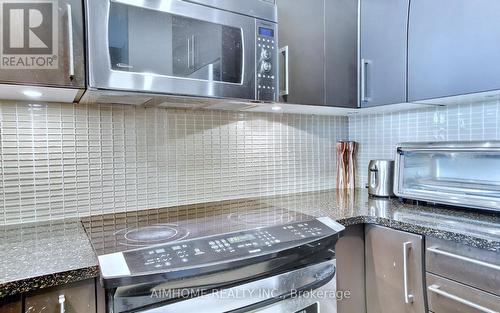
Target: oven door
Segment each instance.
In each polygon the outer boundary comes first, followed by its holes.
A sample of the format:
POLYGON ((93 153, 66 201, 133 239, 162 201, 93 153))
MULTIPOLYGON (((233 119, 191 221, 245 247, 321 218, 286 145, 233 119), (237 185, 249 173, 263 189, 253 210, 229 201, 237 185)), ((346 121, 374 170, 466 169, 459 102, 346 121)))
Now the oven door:
POLYGON ((337 313, 337 296, 341 296, 336 292, 336 282, 334 278, 330 282, 319 288, 303 294, 303 295, 282 300, 271 305, 248 312, 249 313, 337 313))
POLYGON ((218 97, 255 99, 255 42, 256 22, 254 18, 180 0, 87 0, 89 84, 91 89, 114 90, 209 97, 218 97))
MULTIPOLYGON (((160 313, 197 312, 202 308, 203 313, 241 312, 256 313, 290 313, 294 312, 307 313, 336 313, 336 291, 335 276, 336 272, 335 259, 325 262, 298 269, 248 283, 239 285, 212 293, 206 294, 186 300, 176 302, 166 305, 141 311, 133 311, 143 313, 160 313)), ((157 289, 155 294, 160 295, 163 293, 157 289)))

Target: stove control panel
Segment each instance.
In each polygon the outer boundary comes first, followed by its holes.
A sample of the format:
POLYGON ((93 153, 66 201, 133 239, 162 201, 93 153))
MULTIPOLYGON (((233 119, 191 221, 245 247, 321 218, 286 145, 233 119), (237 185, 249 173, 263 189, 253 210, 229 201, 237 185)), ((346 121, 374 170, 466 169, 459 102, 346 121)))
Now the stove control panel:
POLYGON ((124 259, 128 267, 129 272, 133 275, 144 273, 173 271, 177 269, 188 267, 204 266, 233 259, 245 258, 274 252, 302 245, 337 233, 343 230, 343 226, 328 218, 319 218, 305 222, 300 222, 278 226, 274 226, 244 231, 194 239, 163 245, 123 252, 124 259))

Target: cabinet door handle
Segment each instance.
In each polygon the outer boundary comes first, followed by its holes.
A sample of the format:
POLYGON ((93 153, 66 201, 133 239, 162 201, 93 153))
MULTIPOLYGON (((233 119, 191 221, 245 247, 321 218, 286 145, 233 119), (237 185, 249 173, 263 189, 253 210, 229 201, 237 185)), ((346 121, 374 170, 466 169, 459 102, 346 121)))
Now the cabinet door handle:
POLYGON ((69 75, 70 79, 73 79, 75 75, 74 54, 74 48, 73 31, 72 10, 72 8, 70 4, 66 4, 67 10, 68 35, 68 47, 69 69, 69 75))
POLYGON ((188 67, 190 69, 194 69, 196 64, 196 54, 195 56, 196 50, 196 39, 195 35, 191 35, 187 40, 188 56, 187 55, 188 67))
POLYGON ((487 313, 500 313, 497 311, 495 311, 480 305, 447 292, 440 289, 441 287, 435 284, 428 287, 428 290, 434 293, 454 301, 475 309, 482 312, 487 313))
POLYGON ((280 96, 284 96, 289 95, 289 45, 279 49, 280 53, 284 56, 284 68, 285 66, 284 73, 284 90, 280 90, 280 96))
POLYGON ((456 259, 488 268, 493 270, 500 271, 500 266, 486 262, 459 255, 445 251, 442 250, 437 247, 430 247, 426 250, 435 254, 441 255, 456 259))
POLYGON ((371 63, 371 61, 366 59, 361 59, 361 81, 360 85, 361 91, 361 102, 366 102, 370 101, 370 99, 367 95, 368 91, 368 76, 367 78, 368 72, 368 68, 371 63))
POLYGON ((60 313, 65 313, 65 296, 63 295, 59 295, 59 299, 60 313))
POLYGON ((408 258, 409 252, 412 247, 412 242, 405 242, 403 245, 403 273, 404 293, 405 303, 408 304, 412 303, 414 299, 414 295, 410 294, 409 287, 408 262, 408 258))
POLYGON ((191 37, 188 37, 187 40, 187 65, 188 69, 190 69, 192 68, 191 63, 191 49, 192 51, 191 42, 191 37))

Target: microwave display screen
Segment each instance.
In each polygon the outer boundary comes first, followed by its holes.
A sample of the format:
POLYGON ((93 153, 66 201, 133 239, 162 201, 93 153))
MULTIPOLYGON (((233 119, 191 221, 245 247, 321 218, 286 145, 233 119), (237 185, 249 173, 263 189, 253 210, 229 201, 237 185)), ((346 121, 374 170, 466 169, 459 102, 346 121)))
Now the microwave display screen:
POLYGON ((259 35, 263 36, 274 37, 274 30, 269 28, 259 27, 259 35))

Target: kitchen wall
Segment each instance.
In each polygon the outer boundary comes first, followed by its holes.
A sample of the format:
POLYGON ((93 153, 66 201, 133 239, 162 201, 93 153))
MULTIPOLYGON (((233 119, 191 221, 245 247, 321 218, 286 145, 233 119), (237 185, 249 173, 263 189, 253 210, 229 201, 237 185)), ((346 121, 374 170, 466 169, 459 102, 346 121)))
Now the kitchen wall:
POLYGON ((130 210, 162 207, 220 200, 335 188, 335 141, 348 138, 348 118, 336 117, 215 111, 196 111, 114 105, 37 104, 0 102, 0 224, 9 224, 130 210))
POLYGON ((370 159, 395 159, 395 147, 399 142, 420 141, 443 141, 500 140, 500 102, 485 103, 466 104, 443 107, 431 107, 412 111, 356 116, 349 116, 349 139, 359 142, 357 178, 358 186, 363 187, 367 181, 367 167, 370 159))
POLYGON ((359 142, 357 181, 360 188, 366 183, 366 168, 370 159, 393 158, 396 143, 408 141, 481 140, 500 140, 500 102, 429 108, 391 113, 337 117, 302 115, 228 112, 224 111, 186 110, 109 105, 30 104, 3 101, 0 105, 0 225, 131 210, 162 207, 231 199, 335 188, 335 141, 348 138, 359 142))

